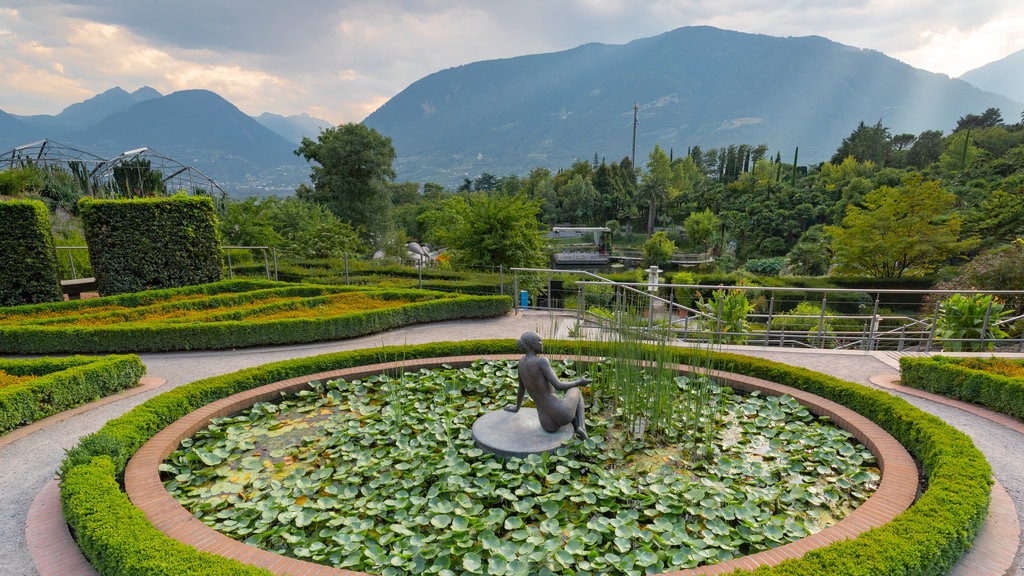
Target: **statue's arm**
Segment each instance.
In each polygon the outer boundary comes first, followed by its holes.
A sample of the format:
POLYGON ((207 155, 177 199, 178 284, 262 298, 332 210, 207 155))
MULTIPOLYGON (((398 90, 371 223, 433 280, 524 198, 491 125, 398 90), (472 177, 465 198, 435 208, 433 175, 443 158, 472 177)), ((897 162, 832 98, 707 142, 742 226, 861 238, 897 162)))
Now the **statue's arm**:
POLYGON ((558 391, 563 391, 588 384, 592 382, 591 378, 583 377, 570 382, 563 382, 558 379, 546 358, 544 358, 541 367, 542 372, 550 384, 558 391))
POLYGON ((517 393, 517 400, 515 406, 509 405, 504 407, 504 410, 515 413, 520 409, 524 400, 525 394, 525 388, 521 379, 519 382, 517 393))

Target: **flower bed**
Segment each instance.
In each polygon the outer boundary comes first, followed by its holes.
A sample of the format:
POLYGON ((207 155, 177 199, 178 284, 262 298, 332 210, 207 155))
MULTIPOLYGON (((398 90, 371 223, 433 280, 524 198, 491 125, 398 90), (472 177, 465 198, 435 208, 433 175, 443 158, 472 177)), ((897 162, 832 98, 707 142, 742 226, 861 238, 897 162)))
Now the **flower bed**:
MULTIPOLYGON (((389 360, 458 355, 509 354, 516 350, 513 340, 489 340, 351 351, 277 363, 196 382, 159 396, 104 426, 100 431, 83 439, 62 463, 62 501, 66 517, 75 532, 81 549, 103 575, 155 575, 264 574, 268 572, 232 560, 204 554, 170 539, 155 529, 129 501, 116 482, 131 455, 159 430, 200 406, 243 390, 302 375, 389 360)), ((855 538, 812 551, 800 559, 758 569, 757 575, 787 576, 800 574, 861 575, 938 575, 946 573, 971 544, 987 513, 991 476, 987 462, 966 436, 934 417, 891 395, 810 371, 738 355, 715 354, 715 365, 724 371, 740 373, 788 385, 839 402, 874 421, 900 441, 919 460, 930 484, 915 504, 889 524, 855 538)), ((599 356, 608 348, 584 342, 546 342, 547 353, 581 353, 599 356)), ((699 364, 704 353, 679 348, 677 362, 699 364)))
POLYGON ((75 356, 62 358, 48 358, 25 360, 0 360, 0 434, 6 433, 18 427, 54 414, 121 391, 138 385, 139 380, 146 371, 140 359, 133 355, 113 355, 104 357, 75 356))
POLYGON ((0 309, 0 353, 31 354, 199 350, 313 342, 358 336, 416 323, 501 315, 511 310, 511 299, 503 296, 473 296, 417 290, 393 290, 290 284, 277 282, 237 280, 175 289, 157 290, 93 299, 0 309))
POLYGON ((926 357, 904 357, 900 358, 901 382, 906 385, 986 407, 992 410, 1024 420, 1024 361, 1001 358, 963 358, 943 356, 926 357))

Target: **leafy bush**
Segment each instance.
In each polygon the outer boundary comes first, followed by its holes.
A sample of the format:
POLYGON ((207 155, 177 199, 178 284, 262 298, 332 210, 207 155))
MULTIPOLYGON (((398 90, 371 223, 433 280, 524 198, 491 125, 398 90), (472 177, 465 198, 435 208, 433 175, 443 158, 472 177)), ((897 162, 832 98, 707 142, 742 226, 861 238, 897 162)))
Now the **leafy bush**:
POLYGON ((215 282, 222 278, 220 241, 216 226, 216 214, 210 197, 189 197, 180 195, 171 197, 107 200, 84 198, 78 203, 99 292, 104 295, 110 295, 215 282))
POLYGON ((672 255, 676 248, 674 243, 665 232, 660 231, 655 233, 643 244, 644 266, 654 266, 665 267, 671 260, 672 255))
POLYGON ((138 385, 139 380, 146 371, 140 359, 133 355, 98 357, 75 356, 62 358, 46 358, 26 360, 0 360, 0 371, 13 375, 37 377, 20 384, 0 387, 0 434, 6 433, 20 426, 138 385))
MULTIPOLYGON (((936 321, 935 336, 947 351, 958 352, 966 350, 979 351, 983 345, 979 340, 993 340, 1005 338, 1009 335, 996 324, 1011 312, 991 294, 975 294, 968 296, 954 294, 940 304, 938 317, 936 321)), ((984 345, 989 351, 993 348, 993 342, 988 342, 984 345)))
POLYGON ((745 270, 756 275, 774 277, 779 275, 781 271, 785 266, 787 261, 786 257, 780 256, 769 258, 750 259, 742 266, 745 270))
POLYGON ((60 284, 60 274, 53 239, 51 235, 47 208, 42 202, 35 200, 0 201, 0 256, 0 307, 34 303, 59 301, 64 299, 60 284))
POLYGON ((935 357, 904 357, 900 358, 901 380, 903 384, 967 402, 980 405, 1019 419, 1024 419, 1024 362, 993 358, 987 359, 935 357), (999 369, 1001 364, 1016 370, 999 369))
POLYGON ((722 343, 740 344, 746 341, 746 335, 751 332, 747 318, 755 307, 747 300, 747 294, 740 290, 715 290, 709 299, 702 299, 696 303, 701 314, 701 329, 710 333, 713 342, 722 343))
MULTIPOLYGON (((876 422, 903 444, 919 462, 930 483, 912 507, 887 525, 774 566, 757 568, 758 576, 791 576, 815 574, 892 576, 945 574, 971 544, 987 514, 992 469, 967 437, 944 422, 887 393, 803 369, 734 354, 714 354, 717 368, 786 384, 841 403, 876 422)), ((230 394, 292 377, 397 358, 409 359, 453 355, 514 354, 516 341, 506 339, 359 350, 285 361, 198 381, 157 397, 110 422, 70 451, 61 468, 61 493, 65 514, 87 557, 106 576, 249 574, 233 560, 212 557, 173 542, 153 528, 131 504, 116 482, 130 456, 160 429, 198 407, 230 394), (175 563, 169 572, 161 568, 162 562, 175 563)), ((545 343, 549 353, 604 355, 609 347, 591 343, 551 341, 545 343)), ((700 365, 708 351, 675 348, 678 362, 700 365)))
POLYGON ((823 313, 820 305, 816 305, 809 302, 800 302, 796 307, 787 313, 774 316, 771 321, 770 327, 772 331, 780 330, 786 332, 796 332, 805 334, 804 340, 817 348, 824 348, 828 344, 834 344, 834 337, 831 317, 834 315, 826 309, 823 313))

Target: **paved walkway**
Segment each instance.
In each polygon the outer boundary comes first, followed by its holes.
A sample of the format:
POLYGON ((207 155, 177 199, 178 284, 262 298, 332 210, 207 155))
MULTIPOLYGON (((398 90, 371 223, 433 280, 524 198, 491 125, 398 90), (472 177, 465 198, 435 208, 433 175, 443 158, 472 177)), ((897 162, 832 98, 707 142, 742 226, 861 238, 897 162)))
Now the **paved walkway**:
MULTIPOLYGON (((0 525, 0 576, 86 576, 89 569, 74 563, 81 558, 70 544, 59 545, 61 522, 53 479, 66 450, 74 446, 80 437, 95 431, 107 421, 162 392, 196 380, 270 362, 342 350, 435 341, 517 337, 526 330, 534 330, 546 338, 566 338, 574 319, 531 311, 495 319, 414 326, 367 337, 310 345, 209 352, 152 354, 140 355, 148 370, 145 386, 42 421, 0 438, 0 516, 8 520, 0 525)), ((992 465, 998 488, 994 494, 992 517, 970 557, 965 557, 952 574, 963 575, 1024 576, 1024 554, 1019 541, 1019 527, 1024 511, 1024 467, 1020 466, 1024 443, 1024 425, 968 406, 900 387, 894 383, 898 374, 898 356, 889 353, 831 352, 742 347, 734 351, 815 370, 865 385, 881 387, 942 418, 970 436, 992 465)))

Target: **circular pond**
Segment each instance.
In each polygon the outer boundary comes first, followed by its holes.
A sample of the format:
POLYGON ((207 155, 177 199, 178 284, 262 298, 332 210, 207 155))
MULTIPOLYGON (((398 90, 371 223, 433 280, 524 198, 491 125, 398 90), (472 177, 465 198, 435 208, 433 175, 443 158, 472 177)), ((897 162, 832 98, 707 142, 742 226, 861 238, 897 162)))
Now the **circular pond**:
MULTIPOLYGON (((276 388, 241 403, 253 406, 243 413, 237 399, 218 407, 177 434, 182 446, 159 465, 169 491, 206 524, 246 545, 339 568, 384 574, 453 573, 526 574, 653 573, 727 561, 785 545, 826 529, 864 501, 881 478, 875 456, 849 433, 816 416, 835 407, 819 407, 813 412, 791 395, 715 393, 723 405, 716 412, 713 456, 701 459, 686 437, 644 441, 616 428, 613 406, 593 406, 588 417, 591 439, 571 442, 552 455, 503 460, 474 447, 469 428, 478 415, 510 403, 515 391, 515 361, 502 359, 467 366, 415 371, 392 377, 370 372, 333 381, 329 375, 282 403, 276 388)), ((751 390, 742 377, 730 380, 730 387, 751 390)))

